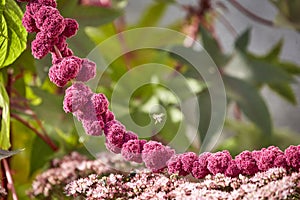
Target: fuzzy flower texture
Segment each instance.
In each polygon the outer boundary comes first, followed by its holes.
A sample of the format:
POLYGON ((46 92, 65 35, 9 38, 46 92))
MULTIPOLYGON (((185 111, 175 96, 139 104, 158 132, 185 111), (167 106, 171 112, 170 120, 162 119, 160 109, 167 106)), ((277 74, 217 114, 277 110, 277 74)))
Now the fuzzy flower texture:
POLYGON ((112 153, 121 154, 128 161, 140 163, 144 162, 145 166, 155 172, 159 172, 166 168, 170 174, 175 173, 184 176, 190 174, 196 178, 201 179, 210 174, 215 175, 220 173, 230 177, 236 177, 241 174, 244 175, 253 175, 258 172, 263 172, 275 167, 298 171, 300 168, 300 146, 291 146, 283 152, 277 147, 272 146, 258 151, 244 151, 238 155, 233 159, 228 151, 212 153, 203 153, 198 156, 194 153, 190 152, 182 154, 175 154, 175 151, 169 147, 155 141, 139 140, 137 134, 130 131, 126 130, 125 126, 115 119, 114 114, 108 109, 109 103, 104 94, 95 94, 83 83, 95 77, 96 69, 96 65, 91 61, 74 56, 72 51, 68 47, 66 39, 75 35, 78 29, 78 24, 74 19, 64 18, 57 9, 55 0, 18 0, 28 2, 23 19, 23 24, 28 32, 37 32, 36 38, 32 43, 32 53, 36 59, 42 59, 46 54, 51 53, 53 66, 49 69, 49 79, 59 87, 65 86, 70 80, 74 79, 77 81, 65 91, 65 95, 63 106, 66 113, 71 113, 81 122, 87 134, 97 136, 104 134, 106 138, 106 146, 112 153))
POLYGON ((27 31, 31 33, 36 33, 36 37, 31 46, 33 56, 38 59, 45 57, 48 53, 52 53, 52 62, 53 66, 49 69, 49 77, 51 81, 60 87, 64 86, 72 79, 85 82, 93 78, 96 73, 96 64, 86 59, 82 59, 74 56, 72 50, 68 48, 67 39, 75 35, 79 27, 75 19, 68 18, 64 18, 57 9, 57 5, 55 0, 18 0, 28 2, 22 21, 23 24, 27 31))

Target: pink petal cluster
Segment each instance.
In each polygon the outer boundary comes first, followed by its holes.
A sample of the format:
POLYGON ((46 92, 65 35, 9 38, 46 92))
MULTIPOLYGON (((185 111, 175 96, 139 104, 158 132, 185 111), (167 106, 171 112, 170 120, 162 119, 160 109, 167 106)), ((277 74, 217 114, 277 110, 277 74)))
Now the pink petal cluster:
POLYGON ((200 154, 198 158, 198 160, 197 158, 193 164, 192 173, 192 175, 196 178, 201 179, 205 177, 206 175, 210 174, 210 172, 207 167, 208 161, 208 159, 212 154, 208 152, 203 152, 205 153, 200 154))
POLYGON ((216 175, 218 173, 225 173, 225 172, 227 168, 229 163, 231 162, 232 158, 230 154, 227 150, 223 150, 225 151, 215 153, 208 157, 207 162, 207 169, 214 175, 216 175))
MULTIPOLYGON (((276 167, 281 167, 286 168, 287 166, 287 164, 284 153, 277 147, 271 146, 267 148, 264 148, 260 151, 256 153, 255 159, 259 170, 262 171, 266 171, 271 168, 276 167)), ((255 156, 255 153, 254 154, 255 156)))
POLYGON ((57 5, 55 0, 29 0, 22 20, 24 26, 28 32, 36 32, 37 35, 31 46, 32 53, 35 58, 41 59, 51 52, 52 54, 52 61, 53 65, 49 70, 49 79, 58 86, 61 87, 65 86, 71 79, 78 77, 77 81, 81 81, 85 82, 95 77, 96 69, 96 64, 86 59, 81 59, 73 55, 72 50, 68 48, 67 39, 75 35, 79 26, 75 19, 68 18, 64 18, 57 9, 57 5))
POLYGON ((142 153, 142 159, 144 162, 147 168, 151 169, 152 171, 157 172, 163 169, 167 166, 167 161, 174 155, 175 151, 169 147, 167 146, 165 146, 159 142, 153 141, 148 141, 144 146, 142 153))
POLYGON ((178 175, 185 176, 191 173, 192 172, 193 164, 197 159, 199 157, 193 152, 186 152, 186 153, 174 155, 171 158, 167 163, 168 168, 168 172, 171 174, 174 173, 178 173, 178 175))
POLYGON ((253 175, 257 172, 259 171, 255 160, 252 154, 252 152, 248 151, 244 151, 235 157, 235 160, 238 167, 241 171, 242 174, 249 175, 253 175))
POLYGON ((142 152, 144 144, 148 141, 144 140, 133 139, 123 144, 122 148, 121 153, 125 160, 140 163, 142 163, 142 152))
POLYGON ((300 145, 296 146, 290 145, 292 146, 290 146, 286 149, 284 153, 285 155, 285 156, 288 166, 295 170, 299 170, 300 168, 300 145))

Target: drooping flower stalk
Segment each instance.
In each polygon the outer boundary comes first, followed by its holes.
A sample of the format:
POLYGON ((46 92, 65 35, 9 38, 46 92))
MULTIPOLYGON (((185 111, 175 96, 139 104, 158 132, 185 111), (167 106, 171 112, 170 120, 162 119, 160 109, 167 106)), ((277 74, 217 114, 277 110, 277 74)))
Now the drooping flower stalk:
POLYGON ((189 152, 182 154, 175 154, 175 151, 169 147, 155 141, 151 141, 139 140, 137 134, 127 130, 125 126, 115 118, 114 114, 109 109, 109 102, 104 94, 95 94, 84 83, 95 77, 96 73, 96 64, 85 58, 84 59, 74 56, 72 50, 68 48, 67 39, 75 35, 79 27, 77 22, 73 19, 63 17, 57 9, 55 0, 18 0, 28 2, 22 23, 28 32, 37 32, 36 38, 32 43, 31 47, 33 56, 39 60, 49 53, 52 53, 52 62, 53 66, 49 69, 49 77, 51 81, 59 87, 65 86, 69 81, 74 80, 73 85, 66 89, 63 107, 66 113, 71 113, 81 122, 87 134, 96 136, 105 135, 106 139, 105 143, 108 150, 117 154, 121 154, 126 160, 140 163, 144 162, 149 169, 155 172, 168 168, 169 173, 177 173, 180 175, 186 175, 191 174, 196 178, 203 178, 210 173, 214 175, 221 173, 229 177, 236 177, 240 174, 247 175, 253 175, 258 172, 263 172, 274 167, 280 167, 297 171, 300 167, 300 146, 291 146, 283 152, 278 147, 271 147, 257 151, 244 151, 233 159, 228 151, 217 152, 213 154, 207 152, 197 156, 195 153, 189 152))

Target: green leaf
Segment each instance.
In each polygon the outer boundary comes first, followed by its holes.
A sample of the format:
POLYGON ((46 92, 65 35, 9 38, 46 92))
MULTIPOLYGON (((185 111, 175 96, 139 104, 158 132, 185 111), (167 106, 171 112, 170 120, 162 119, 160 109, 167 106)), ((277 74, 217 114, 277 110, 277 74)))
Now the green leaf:
POLYGON ((5 150, 9 149, 11 145, 10 142, 10 116, 9 99, 8 95, 6 91, 4 80, 2 74, 0 74, 0 105, 2 108, 1 130, 0 139, 0 148, 5 150))
POLYGON ((286 84, 290 83, 295 80, 290 73, 284 68, 284 64, 280 62, 278 56, 281 50, 282 42, 277 43, 274 47, 269 53, 264 56, 257 56, 247 51, 247 46, 249 42, 250 31, 248 30, 237 39, 235 44, 236 48, 236 52, 234 57, 228 64, 225 69, 225 72, 230 75, 244 80, 254 85, 258 85, 266 83, 277 83, 286 84))
POLYGON ((25 149, 20 149, 11 151, 3 150, 0 149, 0 160, 5 158, 10 157, 14 155, 19 153, 20 152, 24 150, 25 149))
POLYGON ((26 47, 27 33, 25 29, 22 24, 22 17, 23 15, 21 10, 18 6, 14 0, 7 0, 6 2, 4 1, 1 2, 2 5, 0 11, 0 65, 0 69, 12 63, 16 60, 26 47))
POLYGON ((53 151, 40 137, 36 137, 33 142, 32 147, 31 155, 30 160, 30 171, 29 175, 31 176, 35 171, 43 167, 49 160, 51 156, 54 152, 53 151))
POLYGON ((294 29, 298 31, 300 30, 300 16, 299 12, 300 6, 300 2, 297 0, 288 0, 290 1, 282 0, 268 0, 272 3, 277 7, 279 11, 274 21, 275 25, 288 28, 294 29))
POLYGON ((272 131, 272 124, 270 115, 267 107, 263 99, 258 92, 256 88, 246 82, 236 78, 225 75, 222 77, 226 87, 226 91, 229 98, 237 102, 237 103, 247 117, 253 122, 262 130, 265 135, 271 135, 272 131))
POLYGON ((236 40, 235 42, 235 46, 238 50, 242 51, 246 51, 249 43, 250 41, 250 33, 251 29, 248 29, 242 33, 236 40))
POLYGON ((294 105, 298 104, 297 103, 297 100, 294 92, 292 88, 289 84, 279 84, 273 83, 275 84, 269 84, 269 86, 272 90, 278 94, 286 100, 294 105))
POLYGON ((200 141, 202 141, 203 142, 209 127, 210 123, 212 110, 210 96, 208 90, 206 90, 198 95, 198 99, 200 110, 200 120, 198 128, 199 132, 200 141))
POLYGON ((159 2, 155 2, 152 6, 151 4, 145 12, 144 10, 144 13, 140 20, 139 21, 137 26, 140 27, 153 26, 157 25, 157 24, 163 16, 164 12, 165 13, 168 3, 167 3, 163 1, 159 2))
POLYGON ((228 62, 230 57, 222 52, 221 48, 216 40, 211 34, 211 33, 201 26, 200 29, 202 40, 203 45, 205 50, 207 51, 214 61, 218 67, 222 67, 228 62))

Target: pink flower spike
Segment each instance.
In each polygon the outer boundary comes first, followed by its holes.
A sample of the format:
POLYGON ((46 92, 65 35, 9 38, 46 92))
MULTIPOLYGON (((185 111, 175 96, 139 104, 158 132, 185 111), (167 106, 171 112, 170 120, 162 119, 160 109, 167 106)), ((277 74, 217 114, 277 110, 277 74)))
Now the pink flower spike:
POLYGON ((297 171, 298 170, 300 169, 300 145, 296 146, 290 145, 292 146, 290 146, 286 149, 284 153, 285 155, 288 166, 297 171))
POLYGON ((244 151, 235 157, 235 160, 238 167, 241 171, 242 174, 249 175, 253 175, 260 170, 258 168, 256 162, 252 155, 252 152, 248 151, 244 151))
POLYGON ((39 32, 40 31, 36 26, 34 18, 33 18, 28 10, 26 10, 22 19, 22 23, 25 28, 27 32, 31 33, 35 32, 39 32))
POLYGON ((104 113, 108 110, 109 103, 105 95, 103 94, 94 94, 91 98, 91 100, 95 109, 96 113, 96 115, 100 115, 104 113))
POLYGON ((65 24, 65 28, 62 34, 63 35, 68 38, 69 38, 75 35, 79 28, 79 25, 75 19, 67 18, 64 19, 65 24))
POLYGON ((237 165, 235 160, 231 160, 231 161, 228 166, 228 167, 225 172, 225 175, 229 177, 237 177, 240 173, 241 172, 238 166, 237 165))
POLYGON ((142 158, 147 168, 151 169, 153 172, 157 172, 165 168, 167 164, 166 164, 169 159, 174 155, 175 151, 169 147, 167 146, 165 146, 158 142, 154 141, 148 141, 144 146, 144 148, 142 152, 142 158))
POLYGON ((230 154, 227 150, 223 150, 225 151, 215 153, 210 156, 207 161, 208 162, 207 167, 208 170, 214 175, 215 175, 218 173, 225 173, 226 170, 228 166, 232 159, 231 155, 230 154))
POLYGON ((92 79, 96 76, 96 64, 93 62, 87 59, 83 59, 82 66, 82 67, 77 76, 76 79, 78 81, 86 82, 92 79))
POLYGON ((50 37, 56 37, 60 35, 64 30, 65 29, 65 25, 64 18, 62 17, 57 9, 50 6, 42 6, 34 15, 35 20, 37 28, 44 32, 50 37))
POLYGON ((192 175, 196 178, 201 179, 205 177, 206 175, 210 174, 210 172, 207 168, 208 160, 207 162, 208 158, 213 154, 209 152, 205 152, 201 154, 200 153, 199 158, 194 161, 192 171, 192 175))
POLYGON ((121 152, 122 156, 126 159, 124 160, 140 163, 142 163, 142 152, 144 144, 148 141, 144 140, 132 139, 134 140, 130 140, 123 144, 121 152))
POLYGON ((198 156, 193 152, 187 152, 183 154, 182 153, 181 160, 183 170, 187 172, 187 173, 191 173, 192 171, 194 161, 198 159, 198 156))
POLYGON ((85 121, 84 119, 83 124, 83 126, 86 132, 86 134, 94 136, 98 136, 102 135, 102 128, 104 125, 105 124, 101 121, 95 121, 87 120, 85 121))
POLYGON ((49 70, 48 76, 49 76, 50 81, 57 85, 58 87, 62 87, 66 85, 68 81, 67 79, 63 79, 60 75, 60 65, 56 64, 52 66, 49 70))
POLYGON ((53 47, 56 42, 56 38, 50 38, 43 32, 38 32, 35 39, 32 43, 31 47, 33 56, 38 59, 40 59, 47 55, 53 47))
POLYGON ((67 57, 63 58, 59 64, 61 66, 60 69, 60 76, 64 79, 68 80, 68 81, 75 78, 80 70, 81 68, 82 59, 79 58, 75 56, 69 56, 71 57, 67 57))
POLYGON ((63 108, 66 113, 73 112, 75 112, 83 107, 89 100, 89 99, 92 94, 92 92, 89 87, 85 85, 82 83, 76 83, 66 89, 63 104, 63 108))
POLYGON ((167 162, 168 172, 169 174, 173 174, 176 173, 181 176, 185 176, 188 175, 188 171, 187 173, 184 169, 183 171, 182 160, 181 161, 182 157, 182 154, 174 154, 167 162))

